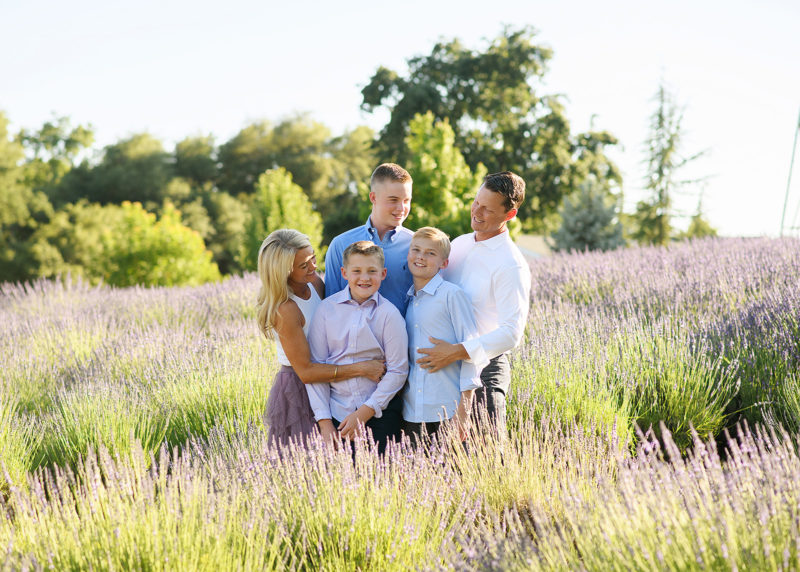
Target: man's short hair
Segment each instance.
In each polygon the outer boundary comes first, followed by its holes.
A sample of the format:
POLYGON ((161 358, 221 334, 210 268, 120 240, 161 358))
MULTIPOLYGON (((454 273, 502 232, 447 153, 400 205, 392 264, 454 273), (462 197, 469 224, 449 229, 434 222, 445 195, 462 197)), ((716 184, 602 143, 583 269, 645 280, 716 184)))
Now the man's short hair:
POLYGON ((449 258, 451 247, 448 235, 439 229, 432 227, 422 227, 415 232, 412 237, 412 241, 418 238, 429 239, 435 243, 440 255, 445 259, 449 258))
POLYGON ((366 256, 374 256, 379 259, 381 268, 385 265, 385 259, 383 249, 371 241, 364 240, 352 243, 344 250, 342 258, 342 266, 346 267, 350 256, 356 254, 366 256))
POLYGON ((404 183, 413 183, 412 179, 409 173, 405 169, 398 165, 393 163, 384 163, 377 167, 372 174, 370 181, 370 187, 379 182, 388 181, 404 183))
POLYGON ((492 191, 502 194, 504 198, 504 207, 507 212, 512 209, 518 209, 524 200, 525 196, 525 182, 521 177, 509 171, 496 173, 487 175, 484 179, 483 186, 492 191))

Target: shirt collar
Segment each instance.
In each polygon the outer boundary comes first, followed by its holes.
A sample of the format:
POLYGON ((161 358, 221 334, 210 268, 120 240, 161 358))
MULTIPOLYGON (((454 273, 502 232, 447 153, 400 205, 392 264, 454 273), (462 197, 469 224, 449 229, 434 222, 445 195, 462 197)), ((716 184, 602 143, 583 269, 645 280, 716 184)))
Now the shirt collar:
MULTIPOLYGON (((377 243, 381 241, 376 227, 372 224, 370 215, 367 220, 364 226, 369 236, 372 237, 373 242, 377 243)), ((404 228, 400 225, 394 229, 387 231, 384 240, 389 239, 387 240, 393 241, 396 236, 398 231, 402 228, 404 228)))
POLYGON ((482 245, 492 250, 496 250, 502 246, 510 242, 510 238, 509 231, 506 229, 505 231, 489 239, 481 241, 476 241, 474 231, 472 234, 472 240, 475 245, 482 245))
MULTIPOLYGON (((443 282, 444 281, 440 273, 438 272, 421 290, 421 292, 424 292, 429 295, 434 295, 443 282)), ((409 289, 407 293, 409 297, 413 297, 416 293, 415 288, 412 281, 412 284, 409 289)))
POLYGON ((377 291, 369 298, 359 305, 352 297, 349 286, 348 284, 341 291, 331 296, 334 302, 338 304, 353 302, 353 304, 360 306, 367 305, 373 308, 378 306, 380 293, 377 291))

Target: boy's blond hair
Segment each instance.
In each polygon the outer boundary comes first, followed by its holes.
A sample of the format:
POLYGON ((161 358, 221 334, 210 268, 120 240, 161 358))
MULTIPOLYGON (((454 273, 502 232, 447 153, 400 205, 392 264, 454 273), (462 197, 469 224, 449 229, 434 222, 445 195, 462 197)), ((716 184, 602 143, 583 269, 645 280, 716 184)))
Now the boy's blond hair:
POLYGON ((371 190, 375 184, 380 182, 387 181, 406 183, 413 183, 411 176, 404 168, 394 163, 384 163, 377 167, 372 174, 370 181, 371 190))
POLYGON ((375 256, 379 261, 382 268, 385 264, 385 258, 383 250, 380 246, 375 245, 372 241, 365 240, 352 243, 344 250, 342 257, 342 266, 347 268, 348 261, 350 256, 356 254, 366 256, 375 256))
POLYGON ((432 227, 422 227, 415 232, 412 237, 412 241, 418 238, 427 239, 434 242, 440 254, 445 259, 449 258, 451 247, 448 235, 439 229, 432 227))

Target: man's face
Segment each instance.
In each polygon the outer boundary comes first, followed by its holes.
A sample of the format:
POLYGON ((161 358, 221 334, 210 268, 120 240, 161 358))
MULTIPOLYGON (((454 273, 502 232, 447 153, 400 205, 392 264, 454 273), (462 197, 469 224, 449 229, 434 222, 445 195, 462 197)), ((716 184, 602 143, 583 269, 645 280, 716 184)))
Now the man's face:
POLYGON ((373 184, 369 197, 373 206, 371 216, 372 224, 380 230, 392 229, 400 226, 409 214, 412 194, 412 182, 403 183, 395 181, 383 180, 373 184))
POLYGON ((471 227, 482 238, 489 238, 497 235, 504 231, 506 222, 516 215, 516 209, 511 209, 506 211, 504 204, 504 196, 500 193, 489 190, 485 186, 481 186, 475 198, 471 208, 471 227))
POLYGON ((407 261, 409 270, 413 277, 423 279, 429 280, 434 277, 439 270, 446 267, 449 261, 440 252, 439 245, 433 240, 426 238, 413 238, 408 252, 407 261))
POLYGON ((373 255, 351 254, 348 258, 347 264, 341 268, 342 275, 347 282, 352 298, 360 304, 370 298, 374 293, 378 291, 382 281, 386 276, 387 270, 380 262, 379 258, 373 255))

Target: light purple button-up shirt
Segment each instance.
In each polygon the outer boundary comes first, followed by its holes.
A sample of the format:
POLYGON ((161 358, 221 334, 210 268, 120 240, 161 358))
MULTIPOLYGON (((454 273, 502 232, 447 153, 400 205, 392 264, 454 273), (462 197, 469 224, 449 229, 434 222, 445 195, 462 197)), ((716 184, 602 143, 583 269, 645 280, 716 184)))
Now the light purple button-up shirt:
POLYGON ((316 421, 333 418, 341 421, 364 403, 375 411, 375 417, 380 417, 391 399, 404 385, 408 372, 408 342, 405 321, 395 306, 377 292, 361 304, 352 299, 349 288, 339 291, 321 302, 312 320, 308 335, 312 361, 319 363, 343 365, 373 359, 385 359, 387 370, 381 381, 377 383, 365 377, 338 380, 332 383, 315 383, 305 385, 316 421))

